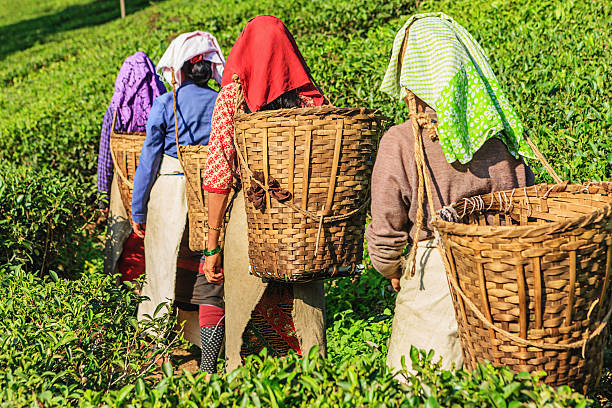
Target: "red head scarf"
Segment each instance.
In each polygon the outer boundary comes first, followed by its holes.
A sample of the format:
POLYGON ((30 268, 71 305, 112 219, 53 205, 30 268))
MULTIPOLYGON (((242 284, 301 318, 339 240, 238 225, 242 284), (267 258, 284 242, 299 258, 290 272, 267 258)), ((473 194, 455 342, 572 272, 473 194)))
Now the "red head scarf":
POLYGON ((258 111, 261 107, 268 104, 286 92, 300 88, 300 94, 313 98, 315 106, 321 106, 324 102, 324 97, 314 84, 307 66, 297 46, 293 37, 281 20, 273 16, 264 15, 251 19, 247 24, 238 38, 229 55, 226 65, 221 85, 225 86, 233 81, 233 74, 237 74, 240 79, 247 105, 252 112, 258 111))

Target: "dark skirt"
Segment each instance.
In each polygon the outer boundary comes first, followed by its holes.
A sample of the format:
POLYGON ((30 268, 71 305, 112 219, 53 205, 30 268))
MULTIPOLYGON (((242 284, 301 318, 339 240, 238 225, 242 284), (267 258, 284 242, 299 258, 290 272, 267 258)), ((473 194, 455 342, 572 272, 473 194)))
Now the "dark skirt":
POLYGON ((223 285, 215 285, 208 282, 203 274, 199 273, 200 269, 200 262, 203 261, 202 254, 189 250, 188 239, 189 235, 188 226, 186 226, 182 239, 179 251, 177 262, 175 293, 175 302, 179 304, 208 305, 224 308, 223 293, 223 285))

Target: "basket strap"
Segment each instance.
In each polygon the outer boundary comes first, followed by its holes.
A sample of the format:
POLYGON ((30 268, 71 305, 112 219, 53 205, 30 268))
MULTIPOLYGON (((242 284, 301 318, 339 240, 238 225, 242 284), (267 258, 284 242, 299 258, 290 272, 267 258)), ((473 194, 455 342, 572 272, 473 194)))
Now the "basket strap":
POLYGON ((412 245, 407 259, 408 263, 409 272, 406 277, 413 277, 416 270, 416 256, 419 236, 424 224, 424 210, 425 200, 428 200, 430 217, 434 216, 435 210, 429 171, 425 163, 425 156, 422 138, 422 127, 425 121, 430 121, 426 114, 420 115, 417 112, 416 97, 411 91, 407 90, 407 96, 405 100, 409 108, 414 140, 414 147, 415 161, 417 172, 417 210, 415 228, 415 232, 412 245))
POLYGON ((200 200, 200 205, 204 208, 204 202, 200 198, 197 187, 192 185, 192 181, 189 177, 185 167, 180 149, 178 131, 178 122, 176 104, 176 80, 175 75, 174 68, 171 68, 172 78, 173 107, 174 118, 175 126, 175 139, 176 143, 177 157, 182 168, 187 184, 191 189, 194 195, 199 202, 200 200))
MULTIPOLYGON (((119 176, 120 178, 128 187, 133 189, 133 183, 129 181, 129 180, 125 175, 122 170, 119 166, 111 142, 110 144, 110 152, 111 156, 114 166, 115 171, 119 176)), ((111 128, 110 137, 112 138, 115 134, 115 127, 117 115, 117 108, 114 113, 111 128)))
POLYGON ((479 309, 461 289, 454 276, 447 274, 449 283, 462 300, 481 322, 486 327, 495 331, 510 340, 520 345, 527 347, 536 347, 541 349, 554 350, 566 350, 584 348, 588 342, 597 336, 602 333, 612 315, 612 305, 606 315, 596 329, 585 338, 581 340, 567 344, 550 343, 538 342, 522 338, 511 333, 503 329, 488 321, 487 319, 479 309))
POLYGON ((543 154, 541 153, 533 141, 529 137, 524 131, 524 137, 529 146, 540 162, 557 184, 563 183, 563 181, 558 175, 552 167, 547 161, 543 154))
POLYGON ((115 109, 113 116, 113 118, 111 126, 111 134, 115 132, 115 127, 117 115, 117 109, 115 109))
MULTIPOLYGON (((339 221, 347 219, 364 210, 370 202, 370 189, 366 193, 366 200, 357 208, 345 214, 341 214, 332 216, 326 216, 314 213, 305 209, 300 208, 291 202, 290 200, 282 202, 275 199, 280 204, 290 208, 308 218, 321 224, 325 224, 339 221)), ((251 181, 254 182, 262 188, 269 196, 274 197, 269 194, 269 190, 268 186, 253 177, 253 173, 243 155, 237 139, 237 132, 234 131, 233 141, 235 150, 239 160, 239 163, 242 165, 251 181)), ((234 81, 239 84, 237 103, 235 113, 238 113, 240 105, 241 105, 244 99, 239 79, 234 73, 234 81)))
POLYGON ((112 160, 114 165, 115 171, 119 176, 120 178, 128 187, 133 189, 133 183, 129 181, 127 177, 125 175, 122 170, 119 166, 111 143, 111 146, 110 151, 112 160))

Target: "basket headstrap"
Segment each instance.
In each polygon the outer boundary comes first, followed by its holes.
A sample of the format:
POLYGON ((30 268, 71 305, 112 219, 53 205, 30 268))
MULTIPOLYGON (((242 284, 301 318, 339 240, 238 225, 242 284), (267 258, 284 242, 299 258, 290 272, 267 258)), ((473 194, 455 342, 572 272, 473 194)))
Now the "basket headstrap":
POLYGON ((117 110, 119 109, 115 109, 113 116, 113 118, 111 128, 111 133, 114 133, 115 131, 115 127, 117 115, 117 110))

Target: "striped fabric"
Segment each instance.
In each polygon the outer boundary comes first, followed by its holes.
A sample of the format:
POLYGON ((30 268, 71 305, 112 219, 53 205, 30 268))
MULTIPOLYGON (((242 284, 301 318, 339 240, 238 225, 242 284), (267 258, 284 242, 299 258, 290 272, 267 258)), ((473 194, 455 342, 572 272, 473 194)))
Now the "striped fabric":
POLYGON ((442 13, 428 13, 412 16, 398 32, 394 41, 392 55, 381 86, 382 91, 401 101, 406 95, 406 89, 410 90, 435 110, 439 119, 438 129, 442 148, 449 163, 456 161, 467 163, 478 149, 491 137, 498 137, 507 145, 510 152, 516 157, 523 155, 530 157, 530 152, 522 137, 523 127, 502 91, 482 49, 470 34, 450 17, 442 13), (409 31, 401 67, 399 62, 402 46, 408 27, 409 31))

